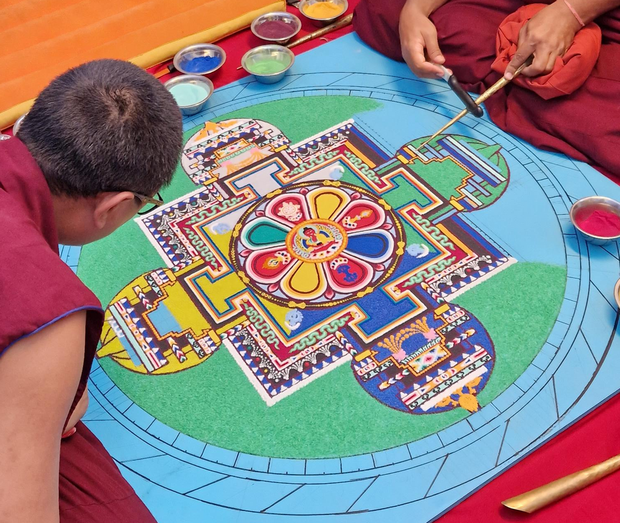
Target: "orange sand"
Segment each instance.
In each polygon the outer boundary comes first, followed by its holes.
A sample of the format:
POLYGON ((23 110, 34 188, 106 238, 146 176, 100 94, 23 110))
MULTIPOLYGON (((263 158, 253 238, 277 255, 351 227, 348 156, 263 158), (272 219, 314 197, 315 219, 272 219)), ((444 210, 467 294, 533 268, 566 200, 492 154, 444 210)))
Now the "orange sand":
POLYGON ((331 2, 328 1, 324 2, 319 2, 312 4, 304 6, 303 12, 310 17, 318 19, 327 19, 336 17, 344 11, 342 7, 331 2))

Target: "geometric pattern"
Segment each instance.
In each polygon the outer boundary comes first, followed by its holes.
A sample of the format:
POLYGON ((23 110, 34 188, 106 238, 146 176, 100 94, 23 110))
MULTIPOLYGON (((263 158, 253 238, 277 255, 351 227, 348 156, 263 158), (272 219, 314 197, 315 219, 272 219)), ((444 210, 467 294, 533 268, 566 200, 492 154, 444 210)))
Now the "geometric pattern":
POLYGON ((376 287, 391 274, 402 253, 402 227, 391 210, 382 206, 380 201, 369 192, 358 187, 342 183, 336 185, 312 182, 288 187, 286 191, 265 199, 249 209, 235 228, 237 239, 232 244, 231 259, 237 271, 245 271, 252 285, 261 296, 271 301, 283 303, 300 300, 295 306, 314 307, 334 305, 358 298, 365 288, 376 287), (308 278, 316 278, 314 285, 309 285, 308 278))
POLYGON ((441 304, 516 262, 463 221, 460 215, 487 207, 503 195, 510 174, 499 148, 464 136, 443 136, 420 149, 415 140, 401 147, 391 159, 349 120, 294 146, 274 126, 260 120, 240 119, 205 125, 186 142, 184 156, 193 162, 184 167, 211 174, 205 186, 136 220, 173 270, 160 271, 167 282, 152 286, 153 272, 130 282, 113 300, 107 315, 109 327, 98 357, 108 356, 131 371, 153 375, 175 373, 204 363, 221 342, 229 351, 260 396, 270 406, 357 355, 370 370, 351 370, 365 391, 388 407, 414 414, 429 414, 462 407, 471 412, 478 410, 476 396, 487 383, 493 367, 494 347, 483 326, 468 312, 441 304), (384 351, 385 341, 410 331, 409 322, 434 322, 430 309, 442 321, 432 338, 407 334, 405 345, 384 351), (425 178, 446 172, 456 175, 449 195, 436 190, 425 178), (415 371, 440 346, 444 357, 440 365, 415 371), (214 284, 230 303, 219 311, 211 298, 214 284), (126 302, 140 319, 119 315, 118 310, 126 302), (285 322, 273 319, 286 310, 285 322), (405 251, 406 243, 418 249, 405 251), (339 179, 348 172, 348 181, 339 179))
MULTIPOLYGON (((159 422, 126 397, 95 362, 90 382, 91 405, 84 420, 119 463, 120 468, 160 522, 217 520, 268 523, 274 521, 300 522, 309 520, 365 522, 388 518, 396 522, 410 521, 412 512, 422 521, 430 521, 617 391, 615 378, 620 361, 612 290, 620 265, 617 243, 601 247, 589 245, 575 233, 568 216, 568 207, 578 198, 596 193, 619 198, 618 188, 587 166, 556 154, 538 151, 499 130, 485 119, 465 118, 456 129, 459 133, 502 145, 502 153, 511 167, 511 181, 536 203, 529 212, 536 217, 547 208, 559 234, 550 237, 543 231, 521 244, 518 238, 505 239, 508 249, 526 257, 536 246, 539 257, 555 250, 562 252, 568 273, 564 302, 557 321, 546 343, 525 373, 493 401, 467 418, 425 439, 380 452, 329 459, 300 460, 249 455, 197 441, 159 422)), ((260 86, 249 78, 219 89, 211 100, 207 111, 186 122, 187 129, 240 107, 293 96, 342 95, 373 97, 425 116, 431 124, 415 128, 419 137, 429 133, 461 109, 449 89, 438 82, 414 79, 405 66, 390 61, 362 47, 355 36, 346 36, 297 58, 295 72, 275 86, 260 86)), ((388 150, 389 139, 381 129, 374 131, 372 123, 361 119, 355 124, 388 150)), ((75 263, 78 249, 63 249, 70 263, 75 263)), ((459 292, 455 286, 440 287, 441 292, 459 292)), ((493 212, 485 214, 487 222, 494 219, 493 212)), ((513 215, 523 216, 515 206, 513 215)))

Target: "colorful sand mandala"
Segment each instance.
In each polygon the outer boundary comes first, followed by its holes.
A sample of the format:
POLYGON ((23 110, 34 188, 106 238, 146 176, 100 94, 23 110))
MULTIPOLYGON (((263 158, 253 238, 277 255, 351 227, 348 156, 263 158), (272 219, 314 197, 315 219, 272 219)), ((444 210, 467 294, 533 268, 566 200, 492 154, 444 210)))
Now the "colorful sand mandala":
POLYGON ((418 415, 462 408, 474 413, 479 407, 476 396, 484 387, 494 369, 494 345, 481 323, 467 311, 448 302, 516 261, 460 218, 459 213, 485 207, 502 194, 509 175, 498 148, 461 136, 441 136, 422 150, 413 142, 406 144, 390 159, 349 120, 293 147, 273 125, 254 119, 208 122, 187 141, 181 164, 191 179, 205 186, 137 221, 170 268, 145 273, 125 287, 111 303, 106 317, 110 328, 98 353, 135 372, 154 375, 176 373, 205 362, 223 343, 264 401, 271 406, 343 363, 350 363, 353 375, 366 392, 388 407, 418 415), (457 172, 459 183, 444 195, 424 180, 436 170, 457 172))
POLYGON ((404 247, 402 227, 387 204, 361 188, 342 183, 323 182, 296 185, 268 196, 247 212, 235 229, 231 252, 231 259, 236 270, 258 294, 268 300, 292 307, 325 307, 361 298, 383 282, 395 269, 404 247))
MULTIPOLYGON (((171 186, 164 190, 165 208, 127 224, 109 238, 63 256, 108 307, 108 324, 90 380, 91 406, 85 419, 158 521, 331 522, 430 521, 617 391, 618 317, 611 292, 618 276, 618 245, 599 247, 586 244, 570 224, 568 211, 573 200, 595 193, 617 197, 618 188, 582 163, 531 148, 483 119, 464 118, 449 134, 420 149, 420 141, 459 111, 461 105, 444 83, 413 78, 406 67, 369 51, 353 34, 299 56, 285 81, 267 87, 249 79, 217 89, 205 112, 184 121, 186 150, 171 186), (309 187, 352 188, 390 207, 382 207, 402 228, 403 249, 390 274, 363 296, 316 308, 307 300, 276 301, 258 292, 266 287, 235 266, 234 245, 252 210, 305 184, 309 187)), ((298 246, 315 248, 341 229, 316 227, 313 240, 300 231, 298 246)))

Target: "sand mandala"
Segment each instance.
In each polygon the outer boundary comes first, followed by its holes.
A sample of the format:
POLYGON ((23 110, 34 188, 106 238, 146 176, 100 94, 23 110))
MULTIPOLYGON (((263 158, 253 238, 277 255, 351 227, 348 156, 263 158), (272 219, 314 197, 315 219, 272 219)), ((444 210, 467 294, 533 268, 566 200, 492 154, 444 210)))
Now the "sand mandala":
POLYGON ((459 212, 486 207, 505 187, 509 176, 498 148, 460 136, 443 136, 420 151, 414 142, 405 145, 394 158, 388 158, 349 120, 294 148, 274 125, 258 120, 228 120, 213 126, 211 121, 189 139, 184 152, 186 172, 195 180, 195 172, 218 173, 217 182, 200 178, 207 187, 138 221, 173 269, 150 272, 133 281, 114 299, 107 316, 109 329, 99 353, 136 372, 158 374, 183 371, 206 361, 222 341, 269 406, 342 363, 350 362, 353 375, 368 393, 388 407, 418 415, 461 407, 473 413, 479 408, 476 398, 493 372, 494 345, 481 323, 467 311, 449 303, 451 298, 516 261, 459 219, 459 212), (455 189, 459 197, 445 198, 417 173, 418 167, 444 171, 447 164, 462 172, 462 183, 455 189), (230 305, 225 311, 213 306, 209 285, 221 280, 230 305), (399 193, 407 192, 410 204, 397 206, 391 191, 394 179, 400 179, 399 193), (261 196, 259 192, 269 190, 273 174, 290 183, 261 196), (181 325, 189 307, 200 324, 181 325), (215 234, 229 239, 229 250, 218 250, 215 234), (286 311, 284 324, 274 321, 275 306, 286 311), (243 211, 236 223, 231 219, 230 208, 243 211), (240 181, 253 180, 251 188, 240 181))
POLYGON ((185 147, 172 187, 163 192, 167 204, 127 225, 110 238, 82 250, 77 271, 107 305, 105 328, 90 383, 92 407, 85 417, 159 521, 337 522, 344 518, 356 522, 430 520, 614 392, 619 351, 613 351, 616 311, 602 289, 613 289, 620 257, 615 244, 607 249, 585 245, 571 227, 567 212, 572 200, 596 191, 614 196, 603 178, 578 162, 529 148, 483 119, 468 118, 424 147, 419 145, 459 109, 449 88, 440 82, 414 79, 405 67, 371 52, 350 35, 300 56, 285 81, 267 87, 248 80, 217 89, 206 112, 185 121, 185 147))
POLYGON ((231 259, 240 276, 245 277, 258 294, 271 301, 294 307, 324 307, 350 301, 372 291, 394 271, 404 250, 402 228, 388 204, 360 188, 343 183, 331 184, 312 183, 289 187, 285 191, 268 196, 244 216, 232 235, 237 237, 232 245, 231 259))

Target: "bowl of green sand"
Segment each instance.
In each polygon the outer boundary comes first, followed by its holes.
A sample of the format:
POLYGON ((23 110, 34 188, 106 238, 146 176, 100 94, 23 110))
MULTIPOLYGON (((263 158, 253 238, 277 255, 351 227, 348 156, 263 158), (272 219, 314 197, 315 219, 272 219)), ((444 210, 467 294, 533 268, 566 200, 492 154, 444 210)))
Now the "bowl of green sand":
POLYGON ((293 64, 295 59, 294 53, 289 49, 280 45, 271 44, 257 47, 250 50, 242 57, 241 64, 244 69, 255 77, 258 82, 265 83, 274 83, 280 81, 293 64))

